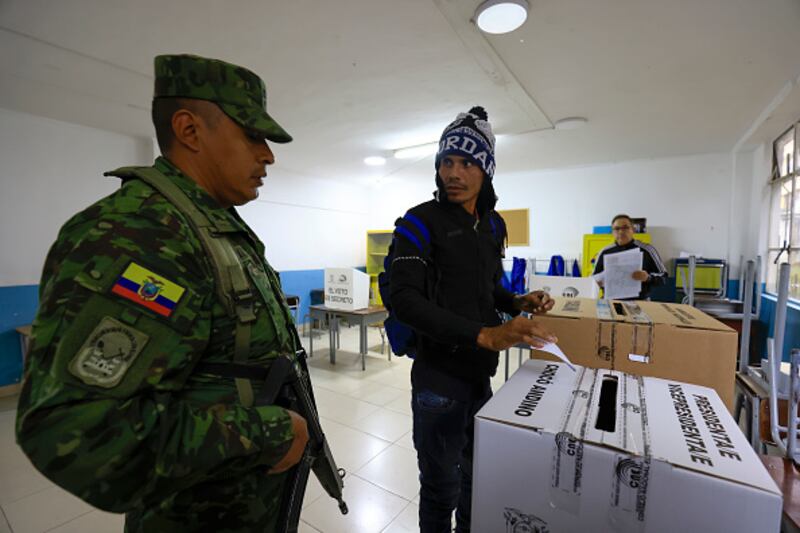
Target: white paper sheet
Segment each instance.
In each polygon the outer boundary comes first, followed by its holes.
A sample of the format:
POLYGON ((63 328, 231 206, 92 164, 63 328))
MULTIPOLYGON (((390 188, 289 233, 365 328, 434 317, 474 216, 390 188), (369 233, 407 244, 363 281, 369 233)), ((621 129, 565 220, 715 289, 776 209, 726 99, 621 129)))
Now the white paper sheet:
POLYGON ((634 272, 642 269, 643 255, 641 251, 637 248, 623 252, 605 255, 603 258, 604 262, 604 297, 608 299, 631 298, 636 297, 640 294, 641 288, 641 282, 633 279, 632 275, 634 272))
MULTIPOLYGON (((574 371, 576 371, 576 369, 563 352, 555 343, 546 343, 544 347, 538 348, 533 348, 535 349, 549 353, 557 357, 565 363, 574 371)), ((541 342, 545 342, 543 338, 541 342)))

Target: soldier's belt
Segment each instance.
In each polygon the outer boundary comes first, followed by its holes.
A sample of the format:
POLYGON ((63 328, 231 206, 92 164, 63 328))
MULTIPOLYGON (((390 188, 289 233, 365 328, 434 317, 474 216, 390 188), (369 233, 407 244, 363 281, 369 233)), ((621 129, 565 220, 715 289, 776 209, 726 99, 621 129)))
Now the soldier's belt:
POLYGON ((271 365, 268 367, 252 365, 232 363, 199 363, 196 367, 196 371, 223 377, 249 379, 256 381, 261 381, 267 378, 271 365))
POLYGON ((259 404, 273 404, 283 386, 291 383, 297 379, 296 373, 290 371, 293 363, 289 357, 281 356, 272 361, 268 367, 235 363, 199 363, 196 367, 197 372, 235 379, 246 379, 260 383, 259 404))

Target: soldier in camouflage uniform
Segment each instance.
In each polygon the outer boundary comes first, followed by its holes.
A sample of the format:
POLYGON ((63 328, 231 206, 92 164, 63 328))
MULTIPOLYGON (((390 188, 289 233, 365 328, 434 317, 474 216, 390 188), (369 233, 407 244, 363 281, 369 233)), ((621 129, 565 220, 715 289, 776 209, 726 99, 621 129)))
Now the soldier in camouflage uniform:
POLYGON ((93 505, 109 512, 126 513, 126 532, 216 531, 274 531, 287 470, 299 461, 308 438, 305 420, 294 412, 274 405, 259 405, 256 382, 223 377, 202 371, 211 363, 241 362, 267 366, 279 353, 294 353, 297 341, 278 278, 264 257, 264 246, 232 207, 254 199, 273 155, 265 140, 287 142, 292 139, 266 112, 266 91, 262 80, 251 71, 224 62, 191 56, 160 56, 155 59, 156 78, 153 117, 162 154, 152 167, 119 169, 106 174, 123 178, 122 188, 73 217, 63 227, 47 258, 40 286, 40 306, 34 325, 17 420, 17 440, 34 465, 55 483, 93 505), (191 219, 144 177, 175 187, 210 226, 208 234, 227 243, 247 276, 245 293, 256 296, 250 301, 220 291, 219 276, 191 219), (231 302, 247 312, 231 314, 231 302), (239 338, 239 320, 249 328, 239 338))

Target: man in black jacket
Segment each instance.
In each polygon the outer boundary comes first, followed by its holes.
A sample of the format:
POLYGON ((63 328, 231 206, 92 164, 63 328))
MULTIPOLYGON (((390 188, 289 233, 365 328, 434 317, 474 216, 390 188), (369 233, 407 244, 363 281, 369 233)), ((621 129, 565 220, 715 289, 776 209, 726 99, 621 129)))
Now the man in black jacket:
POLYGON ((627 214, 618 214, 612 220, 612 226, 615 242, 602 249, 598 256, 592 273, 599 285, 603 287, 604 258, 609 255, 634 249, 642 250, 642 269, 632 273, 632 279, 641 282, 641 289, 638 296, 631 298, 618 298, 625 300, 648 300, 652 287, 665 285, 667 277, 667 270, 656 249, 651 245, 634 239, 634 231, 632 219, 627 214))
POLYGON ((410 209, 396 227, 394 244, 395 256, 391 266, 391 301, 396 317, 417 332, 417 354, 411 370, 414 445, 417 451, 421 486, 419 512, 421 533, 451 531, 452 510, 456 509, 456 531, 470 531, 473 437, 473 416, 491 398, 490 377, 495 374, 500 351, 519 343, 540 347, 557 339, 535 320, 518 316, 503 324, 498 311, 519 315, 520 311, 542 313, 552 308, 554 302, 542 291, 516 296, 501 286, 505 225, 494 209, 497 200, 492 186, 495 139, 483 108, 476 107, 460 115, 443 132, 435 164, 437 189, 434 199, 410 209))

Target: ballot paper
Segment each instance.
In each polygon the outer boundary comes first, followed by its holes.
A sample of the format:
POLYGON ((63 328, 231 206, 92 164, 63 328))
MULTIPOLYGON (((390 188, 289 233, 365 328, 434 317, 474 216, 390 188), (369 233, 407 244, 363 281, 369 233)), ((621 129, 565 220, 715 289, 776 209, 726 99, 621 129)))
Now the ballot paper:
POLYGON ((603 257, 604 263, 604 294, 606 299, 610 299, 633 298, 639 296, 641 289, 641 282, 637 281, 632 278, 633 273, 642 269, 643 255, 640 249, 637 248, 626 251, 612 254, 608 254, 603 257))
MULTIPOLYGON (((565 363, 574 371, 576 371, 576 369, 563 352, 556 344, 551 342, 552 343, 546 343, 543 347, 535 349, 549 353, 557 357, 565 363)), ((542 338, 542 342, 546 342, 542 338)))

